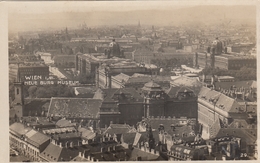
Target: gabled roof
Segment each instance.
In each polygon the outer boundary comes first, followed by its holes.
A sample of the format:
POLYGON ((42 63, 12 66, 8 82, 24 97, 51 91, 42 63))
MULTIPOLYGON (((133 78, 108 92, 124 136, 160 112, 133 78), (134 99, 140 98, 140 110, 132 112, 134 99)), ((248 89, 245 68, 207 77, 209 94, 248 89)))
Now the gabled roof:
POLYGON ((63 148, 52 143, 50 143, 40 155, 45 158, 49 161, 52 162, 65 161, 69 161, 73 158, 74 158, 78 155, 79 151, 71 148, 63 148))
POLYGON ((238 137, 242 139, 242 141, 246 142, 247 144, 254 145, 256 143, 257 137, 257 130, 255 129, 245 129, 237 128, 233 129, 227 128, 221 128, 215 137, 218 138, 222 137, 231 136, 238 137))
POLYGON ((53 97, 51 100, 48 112, 48 116, 51 116, 52 114, 55 116, 67 116, 85 117, 83 118, 92 117, 96 118, 98 117, 98 113, 102 103, 102 100, 98 99, 78 98, 69 98, 53 97))
POLYGON ((245 119, 236 119, 227 127, 230 128, 247 128, 249 125, 245 119))
POLYGON ((143 141, 144 143, 145 139, 145 136, 137 132, 133 132, 129 133, 124 133, 122 134, 122 138, 124 143, 136 145, 137 143, 143 141))
POLYGON ((127 75, 123 73, 121 73, 113 77, 116 79, 120 81, 122 81, 127 82, 130 77, 130 76, 127 75))
POLYGON ((25 134, 25 135, 27 138, 27 142, 37 147, 38 147, 44 143, 50 140, 51 139, 47 136, 39 132, 34 130, 30 130, 30 131, 25 134))
POLYGON ((82 132, 81 137, 87 139, 88 140, 89 139, 93 139, 96 135, 97 134, 87 129, 83 131, 82 132))
POLYGON ((239 109, 238 109, 240 106, 238 102, 234 99, 227 96, 220 92, 218 92, 209 88, 205 87, 202 87, 200 92, 198 96, 198 98, 206 102, 216 106, 222 110, 226 112, 235 112, 235 113, 239 112, 239 109))

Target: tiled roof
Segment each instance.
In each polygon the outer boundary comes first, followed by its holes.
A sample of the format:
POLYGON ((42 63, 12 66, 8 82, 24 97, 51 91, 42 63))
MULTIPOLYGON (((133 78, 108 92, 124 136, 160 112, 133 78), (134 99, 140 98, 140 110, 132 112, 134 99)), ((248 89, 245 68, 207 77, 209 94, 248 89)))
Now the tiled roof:
POLYGON ((255 84, 252 84, 256 82, 252 80, 248 80, 250 81, 242 81, 226 82, 217 82, 215 83, 216 87, 216 88, 220 88, 218 87, 229 90, 232 86, 235 86, 236 88, 240 88, 242 87, 246 89, 248 89, 255 84))
POLYGON ((239 112, 239 109, 238 109, 240 106, 237 101, 221 93, 206 87, 202 87, 200 92, 198 96, 198 98, 202 100, 207 102, 208 103, 214 104, 221 109, 226 112, 239 112))
POLYGON ((134 74, 134 75, 130 77, 128 81, 127 80, 126 85, 131 85, 131 84, 135 85, 138 84, 142 84, 142 86, 147 83, 151 81, 152 80, 160 85, 164 85, 165 84, 170 85, 170 79, 171 81, 170 77, 166 76, 158 76, 154 77, 154 76, 147 75, 141 76, 143 75, 134 74))
POLYGON ((55 126, 54 122, 51 121, 45 117, 32 117, 28 116, 30 117, 23 117, 23 122, 31 124, 29 125, 31 126, 35 126, 40 127, 38 126, 44 127, 48 127, 46 126, 51 127, 53 126, 54 128, 55 126))
POLYGON ((47 136, 37 131, 33 130, 30 131, 24 135, 27 137, 27 142, 28 142, 33 145, 37 147, 38 147, 44 143, 50 140, 51 139, 47 136))
POLYGON ((188 156, 193 156, 195 149, 191 148, 192 147, 178 145, 174 145, 171 147, 171 151, 175 152, 175 151, 180 153, 182 156, 184 153, 190 155, 188 156))
POLYGON ((76 131, 75 127, 62 127, 64 128, 60 128, 46 129, 42 130, 44 134, 58 134, 68 132, 72 132, 76 131))
POLYGON ((25 134, 31 130, 32 130, 32 128, 25 126, 23 125, 25 124, 15 122, 15 123, 12 124, 9 128, 11 131, 15 133, 19 136, 25 135, 25 134))
POLYGON ((87 129, 83 130, 81 130, 81 134, 82 132, 81 137, 87 139, 91 139, 95 137, 96 135, 97 134, 87 129))
POLYGON ((88 162, 92 161, 87 159, 87 158, 77 155, 79 156, 77 156, 70 161, 71 162, 88 162))
POLYGON ((98 117, 98 113, 102 103, 102 100, 98 99, 77 98, 54 98, 54 96, 51 100, 51 101, 48 112, 48 116, 51 116, 52 114, 55 116, 63 116, 74 117, 72 116, 81 117, 85 117, 83 118, 92 117, 96 118, 98 117))
POLYGON ((171 97, 176 97, 179 92, 193 92, 194 94, 193 90, 187 87, 181 86, 171 86, 168 90, 167 89, 165 93, 169 95, 171 97))
POLYGON ((74 123, 72 123, 68 120, 64 119, 60 119, 60 120, 56 122, 56 126, 59 127, 72 127, 77 125, 74 123))
POLYGON ((116 79, 120 81, 122 81, 127 82, 130 77, 131 76, 129 76, 125 74, 121 73, 113 77, 116 79))
POLYGON ((242 119, 236 119, 227 127, 230 128, 247 128, 248 126, 248 124, 246 120, 242 119))
POLYGON ((243 141, 247 143, 247 144, 254 145, 257 139, 257 130, 255 129, 243 129, 239 128, 233 129, 227 128, 224 128, 220 129, 216 136, 216 138, 224 137, 228 136, 232 136, 241 138, 242 140, 243 141))
POLYGON ((136 159, 139 157, 141 157, 142 161, 154 161, 159 159, 157 158, 161 158, 158 160, 165 160, 163 159, 159 156, 154 154, 143 151, 141 149, 135 148, 134 148, 131 153, 131 155, 129 161, 137 161, 136 159))
POLYGON ((143 141, 144 143, 145 139, 145 136, 137 132, 134 132, 130 133, 126 133, 122 134, 122 138, 124 143, 131 144, 137 143, 143 141))
POLYGON ((132 132, 136 132, 135 128, 132 127, 128 125, 124 124, 111 124, 104 133, 105 134, 107 133, 111 135, 118 134, 128 133, 132 132))
POLYGON ((65 161, 69 161, 73 158, 75 158, 78 154, 78 150, 76 150, 72 148, 63 148, 52 143, 50 143, 40 155, 45 158, 49 161, 52 162, 65 161))
POLYGON ((72 138, 74 139, 76 138, 80 139, 81 134, 77 132, 72 132, 68 133, 64 133, 56 134, 53 136, 53 139, 58 140, 67 139, 65 140, 69 139, 73 139, 72 138))
POLYGON ((160 85, 159 85, 153 81, 149 81, 151 82, 146 83, 144 86, 148 88, 160 88, 160 85))

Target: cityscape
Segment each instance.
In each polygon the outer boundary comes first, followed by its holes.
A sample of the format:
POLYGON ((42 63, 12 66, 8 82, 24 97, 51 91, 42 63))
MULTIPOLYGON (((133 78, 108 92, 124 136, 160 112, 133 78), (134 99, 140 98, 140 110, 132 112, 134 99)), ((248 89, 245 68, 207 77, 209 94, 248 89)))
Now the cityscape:
POLYGON ((59 9, 53 12, 51 7, 43 13, 44 7, 39 5, 34 12, 10 11, 8 21, 9 99, 9 162, 72 162, 127 161, 184 161, 207 160, 258 160, 257 141, 257 96, 256 7, 247 5, 227 6, 216 5, 194 6, 170 6, 163 8, 148 8, 149 4, 142 6, 128 3, 121 8, 106 3, 107 9, 103 6, 90 8, 84 3, 82 8, 71 6, 68 11, 59 9))

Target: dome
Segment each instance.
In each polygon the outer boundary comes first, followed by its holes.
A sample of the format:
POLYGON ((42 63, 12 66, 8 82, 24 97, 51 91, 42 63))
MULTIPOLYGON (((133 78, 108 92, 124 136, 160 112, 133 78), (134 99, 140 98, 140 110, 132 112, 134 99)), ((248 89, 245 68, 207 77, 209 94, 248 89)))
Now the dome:
POLYGON ((219 38, 216 38, 212 43, 212 47, 215 47, 216 48, 219 43, 220 43, 222 42, 217 39, 219 38))
POLYGON ((110 42, 109 47, 113 48, 112 47, 118 46, 118 43, 114 41, 116 40, 114 38, 111 43, 110 42))
POLYGON ((117 42, 116 43, 114 38, 110 44, 109 43, 109 48, 111 52, 112 57, 113 56, 120 57, 121 56, 121 52, 119 44, 117 42))
POLYGON ((214 50, 215 52, 214 53, 218 55, 222 53, 223 48, 222 43, 220 40, 219 41, 217 37, 216 40, 215 39, 212 43, 212 48, 216 49, 214 50))

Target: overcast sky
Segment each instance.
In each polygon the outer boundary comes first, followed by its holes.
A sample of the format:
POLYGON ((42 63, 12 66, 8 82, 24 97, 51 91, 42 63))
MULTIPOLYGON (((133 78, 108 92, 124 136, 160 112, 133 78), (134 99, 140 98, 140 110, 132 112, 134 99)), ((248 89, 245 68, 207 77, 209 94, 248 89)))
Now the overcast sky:
POLYGON ((59 1, 55 1, 49 2, 51 1, 43 2, 40 1, 36 2, 9 2, 9 13, 44 13, 49 12, 47 13, 60 12, 71 12, 100 11, 115 11, 138 10, 161 9, 172 9, 181 8, 186 6, 203 5, 246 5, 255 4, 255 0, 228 0, 230 1, 222 0, 217 0, 219 1, 213 0, 209 1, 205 0, 179 0, 157 1, 149 1, 149 3, 145 0, 141 1, 86 1, 75 1, 77 2, 69 1, 65 1, 61 2, 59 1))
POLYGON ((149 3, 146 1, 116 1, 78 1, 76 2, 70 1, 34 2, 8 2, 9 22, 9 31, 29 30, 41 28, 41 29, 52 28, 63 28, 67 26, 70 28, 75 27, 79 24, 85 21, 88 26, 107 25, 112 25, 135 24, 140 20, 141 24, 156 25, 162 25, 177 24, 181 22, 199 22, 216 20, 218 21, 223 18, 232 19, 240 19, 246 23, 248 19, 250 22, 255 21, 256 13, 256 9, 253 1, 207 1, 201 1, 193 0, 179 1, 149 1, 149 3), (237 4, 241 6, 233 6, 237 4))

